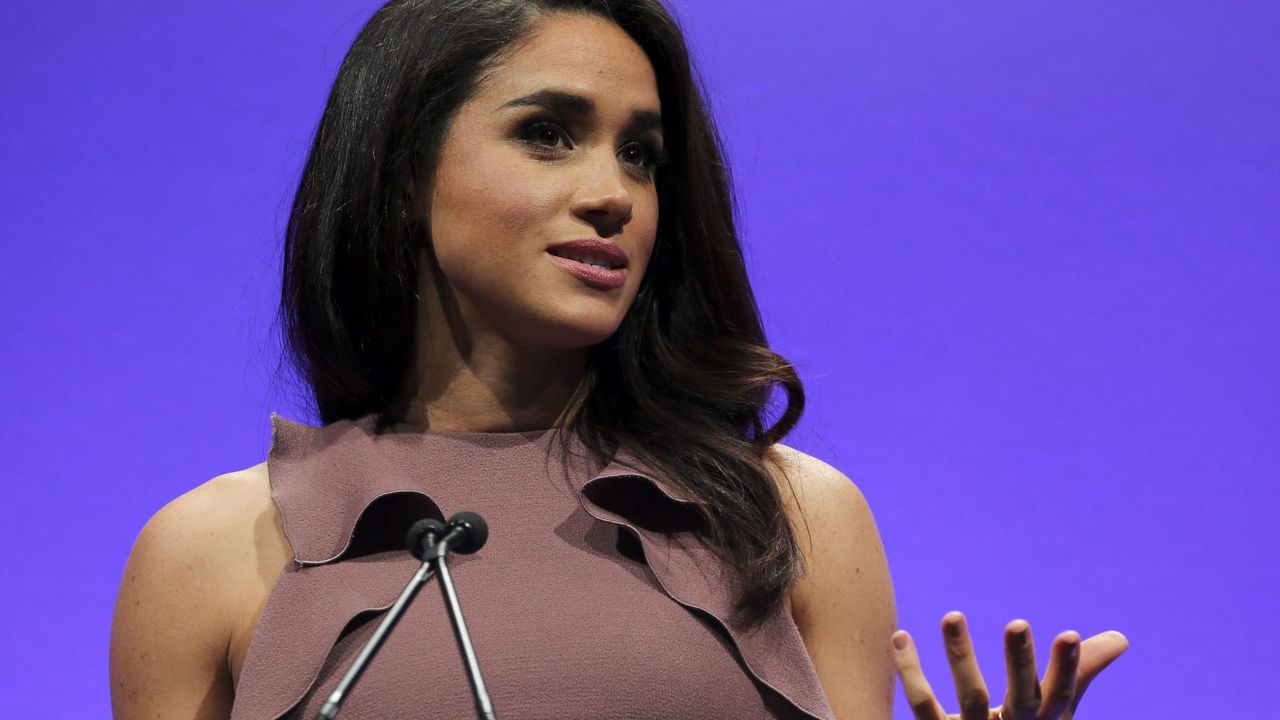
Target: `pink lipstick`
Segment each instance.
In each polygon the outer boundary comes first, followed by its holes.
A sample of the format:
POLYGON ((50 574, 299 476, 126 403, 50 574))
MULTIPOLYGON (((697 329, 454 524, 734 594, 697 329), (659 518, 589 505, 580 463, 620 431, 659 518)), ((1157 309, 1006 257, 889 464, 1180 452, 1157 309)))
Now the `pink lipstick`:
POLYGON ((625 281, 625 270, 629 259, 627 253, 614 243, 594 238, 564 242, 550 246, 547 251, 553 261, 567 272, 592 285, 602 289, 614 289, 622 286, 625 281))

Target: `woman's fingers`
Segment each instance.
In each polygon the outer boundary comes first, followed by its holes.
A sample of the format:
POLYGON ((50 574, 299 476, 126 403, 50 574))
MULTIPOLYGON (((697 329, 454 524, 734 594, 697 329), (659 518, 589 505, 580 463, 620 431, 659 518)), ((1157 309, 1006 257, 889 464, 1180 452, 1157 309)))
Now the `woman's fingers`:
POLYGON ((916 649, 908 633, 899 630, 892 637, 894 659, 906 697, 916 720, 947 720, 945 712, 937 700, 922 671, 916 649))
MULTIPOLYGON (((1089 682, 1128 648, 1128 639, 1120 632, 1108 631, 1082 641, 1078 633, 1070 631, 1059 634, 1051 645, 1049 662, 1042 685, 1038 680, 1030 625, 1023 620, 1014 620, 1005 629, 1006 664, 1009 686, 1005 704, 994 711, 989 707, 989 695, 978 666, 964 616, 957 611, 944 616, 942 626, 944 641, 960 704, 960 720, 988 720, 993 711, 1003 720, 1071 720, 1089 682)), ((893 657, 915 720, 948 720, 957 717, 947 715, 924 676, 914 643, 907 632, 899 631, 892 636, 893 657)))
POLYGON ((1026 621, 1018 619, 1011 622, 1006 626, 1004 638, 1008 688, 1003 710, 1003 720, 1037 720, 1037 714, 1041 705, 1041 692, 1030 627, 1026 621))
POLYGON ((1124 635, 1116 631, 1106 631, 1085 640, 1081 645, 1079 651, 1080 656, 1078 670, 1077 687, 1068 709, 1063 716, 1064 720, 1070 720, 1088 686, 1096 676, 1128 648, 1128 640, 1124 635))
POLYGON ((944 641, 950 666, 955 680, 961 720, 989 720, 989 693, 980 672, 964 616, 956 610, 944 616, 942 626, 944 641))
POLYGON ((1043 701, 1037 718, 1045 720, 1057 720, 1067 713, 1077 693, 1077 674, 1080 656, 1080 635, 1072 630, 1057 635, 1051 648, 1050 659, 1043 683, 1043 701))

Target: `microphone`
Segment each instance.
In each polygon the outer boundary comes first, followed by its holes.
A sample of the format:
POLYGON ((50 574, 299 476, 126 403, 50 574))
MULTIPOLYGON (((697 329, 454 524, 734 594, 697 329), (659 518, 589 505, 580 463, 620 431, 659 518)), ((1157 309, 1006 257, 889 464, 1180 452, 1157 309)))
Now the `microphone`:
POLYGON ((425 518, 415 522, 406 535, 406 544, 410 553, 422 563, 326 702, 317 713, 316 720, 333 720, 349 693, 419 590, 435 572, 440 577, 442 593, 446 602, 459 648, 465 662, 479 717, 485 720, 496 720, 480 671, 446 563, 447 554, 451 551, 463 554, 475 553, 488 541, 488 527, 483 518, 474 512, 462 511, 452 516, 446 525, 435 518, 425 518))
POLYGON ((436 542, 443 543, 445 550, 461 554, 471 554, 477 551, 488 541, 488 525, 480 515, 469 511, 463 511, 453 515, 446 526, 432 518, 425 518, 416 522, 407 533, 407 543, 409 551, 415 558, 425 561, 434 557, 436 542), (443 538, 433 542, 433 537, 439 537, 440 528, 444 530, 443 538))

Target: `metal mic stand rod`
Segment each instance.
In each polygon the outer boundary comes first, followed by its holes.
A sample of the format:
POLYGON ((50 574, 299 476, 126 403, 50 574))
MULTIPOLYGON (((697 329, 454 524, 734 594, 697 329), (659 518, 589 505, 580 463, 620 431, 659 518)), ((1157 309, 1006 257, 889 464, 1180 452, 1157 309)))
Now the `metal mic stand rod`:
POLYGON ((422 564, 363 648, 347 672, 316 715, 317 720, 333 720, 340 708, 348 691, 358 680, 400 618, 420 589, 429 579, 434 571, 435 558, 428 558, 422 564))
POLYGON ((478 717, 484 720, 496 720, 496 716, 483 682, 478 664, 446 562, 447 542, 439 542, 434 549, 436 565, 441 589, 449 614, 460 651, 464 659, 476 703, 478 717))

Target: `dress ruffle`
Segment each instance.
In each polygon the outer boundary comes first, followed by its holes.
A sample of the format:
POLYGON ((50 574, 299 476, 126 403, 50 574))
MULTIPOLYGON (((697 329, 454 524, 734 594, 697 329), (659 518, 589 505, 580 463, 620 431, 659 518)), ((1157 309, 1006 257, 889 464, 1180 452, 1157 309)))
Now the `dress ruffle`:
MULTIPOLYGON (((445 518, 437 502, 422 489, 407 487, 395 459, 379 452, 326 452, 340 439, 349 444, 353 433, 371 434, 370 420, 341 421, 318 429, 272 414, 273 444, 268 460, 272 490, 295 560, 275 582, 258 624, 241 675, 231 720, 275 720, 288 714, 311 692, 329 655, 347 628, 389 608, 420 564, 401 545, 407 528, 420 517, 445 518), (318 492, 338 499, 343 518, 312 516, 318 505, 304 500, 318 492), (290 646, 292 653, 267 659, 253 648, 290 646), (284 477, 307 477, 307 483, 277 482, 284 477)), ((732 573, 699 538, 696 505, 674 485, 623 448, 595 475, 569 473, 580 504, 591 517, 627 530, 639 540, 645 561, 664 593, 679 604, 719 624, 755 680, 777 694, 771 709, 778 717, 835 720, 792 616, 782 609, 751 629, 736 622, 732 613, 736 585, 732 573)), ((450 569, 463 567, 473 556, 451 556, 450 569)))

